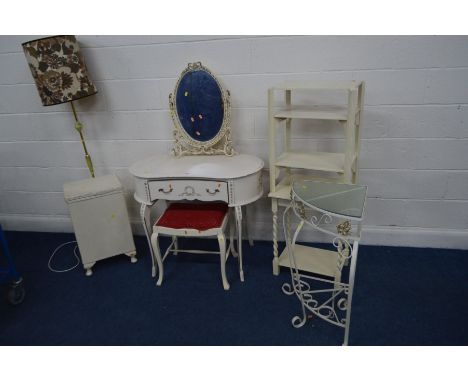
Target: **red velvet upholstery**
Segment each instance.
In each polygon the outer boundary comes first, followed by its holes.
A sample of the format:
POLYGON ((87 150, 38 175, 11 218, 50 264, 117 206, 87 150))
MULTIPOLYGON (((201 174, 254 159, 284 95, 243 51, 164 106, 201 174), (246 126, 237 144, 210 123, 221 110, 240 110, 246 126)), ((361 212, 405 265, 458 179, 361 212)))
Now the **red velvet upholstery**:
POLYGON ((200 231, 204 231, 209 229, 221 227, 224 218, 228 210, 227 204, 223 203, 172 203, 166 210, 159 220, 157 221, 156 226, 178 229, 194 229, 200 231))

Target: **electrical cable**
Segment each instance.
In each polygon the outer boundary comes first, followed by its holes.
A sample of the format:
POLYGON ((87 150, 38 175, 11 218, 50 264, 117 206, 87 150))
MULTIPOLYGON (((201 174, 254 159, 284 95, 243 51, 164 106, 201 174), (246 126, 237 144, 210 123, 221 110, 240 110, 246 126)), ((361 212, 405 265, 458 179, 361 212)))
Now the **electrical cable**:
POLYGON ((74 243, 77 243, 77 241, 69 241, 58 246, 53 252, 49 259, 48 263, 48 267, 50 271, 58 273, 61 273, 70 271, 77 267, 80 263, 80 258, 77 253, 78 245, 76 245, 73 251, 73 253, 77 261, 77 263, 71 267, 66 269, 61 270, 59 269, 54 269, 51 264, 52 260, 55 255, 60 249, 66 245, 74 243))

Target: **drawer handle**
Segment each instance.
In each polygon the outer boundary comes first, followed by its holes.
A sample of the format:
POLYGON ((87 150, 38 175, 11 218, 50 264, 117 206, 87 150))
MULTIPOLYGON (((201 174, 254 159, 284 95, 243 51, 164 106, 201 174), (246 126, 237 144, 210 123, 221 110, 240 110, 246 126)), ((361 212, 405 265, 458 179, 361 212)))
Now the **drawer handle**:
POLYGON ((206 192, 212 195, 214 195, 219 192, 221 191, 218 189, 213 190, 215 191, 210 191, 207 187, 206 192))
POLYGON ((167 194, 171 193, 173 190, 172 185, 169 185, 169 190, 167 190, 167 191, 162 188, 158 189, 158 192, 163 192, 161 193, 167 194))

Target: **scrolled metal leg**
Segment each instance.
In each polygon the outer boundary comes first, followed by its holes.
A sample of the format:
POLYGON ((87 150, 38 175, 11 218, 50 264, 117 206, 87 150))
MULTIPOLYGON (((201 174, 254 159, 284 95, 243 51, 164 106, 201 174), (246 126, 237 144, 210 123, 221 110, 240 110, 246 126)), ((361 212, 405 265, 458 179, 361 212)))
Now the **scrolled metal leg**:
POLYGON ((303 313, 302 318, 298 316, 294 316, 291 320, 292 326, 295 328, 299 328, 305 325, 307 318, 304 307, 303 309, 303 313))
POLYGON ((306 307, 306 303, 303 296, 301 282, 299 273, 297 269, 290 268, 292 278, 291 283, 293 287, 293 291, 298 297, 301 304, 302 313, 302 317, 298 316, 294 316, 291 321, 293 328, 299 328, 304 326, 307 320, 306 307))
POLYGON ((296 268, 294 271, 291 267, 291 273, 292 279, 291 283, 293 287, 293 291, 298 296, 301 303, 302 317, 298 316, 294 316, 291 321, 294 328, 299 328, 306 324, 307 319, 306 310, 306 303, 304 299, 299 273, 296 268))
POLYGON ((349 333, 351 313, 351 308, 353 292, 354 287, 355 275, 357 259, 359 243, 357 240, 353 244, 351 259, 350 271, 349 276, 349 288, 346 305, 347 310, 346 311, 346 317, 345 330, 343 346, 348 346, 349 333))
POLYGON ((302 313, 302 317, 298 316, 294 316, 291 321, 293 327, 298 328, 302 327, 307 322, 306 307, 306 302, 303 294, 308 291, 308 287, 304 288, 296 263, 294 253, 294 249, 297 238, 304 224, 301 220, 296 228, 292 239, 290 236, 291 229, 290 212, 291 207, 289 205, 284 212, 283 217, 283 225, 284 235, 286 242, 286 248, 290 262, 291 285, 283 284, 282 291, 289 295, 296 294, 301 304, 302 313))
MULTIPOLYGON (((283 226, 287 252, 290 260, 291 282, 283 285, 283 292, 290 295, 295 294, 300 301, 302 309, 302 318, 298 315, 291 320, 294 327, 300 327, 304 325, 308 317, 306 311, 319 318, 344 329, 343 345, 348 345, 349 337, 351 310, 360 233, 361 233, 361 221, 341 220, 336 221, 336 233, 328 228, 334 220, 334 215, 317 211, 319 214, 308 215, 303 203, 299 200, 294 199, 294 194, 291 205, 287 207, 283 215, 283 226), (303 224, 307 224, 334 237, 333 244, 337 251, 334 273, 334 279, 313 274, 299 273, 294 254, 295 244, 303 224), (289 213, 292 209, 300 221, 292 236, 289 220, 289 213), (341 279, 342 271, 347 260, 350 260, 349 281, 344 283, 341 279), (324 287, 316 290, 315 286, 316 282, 320 282, 324 287)), ((310 255, 315 255, 311 250, 310 255)))

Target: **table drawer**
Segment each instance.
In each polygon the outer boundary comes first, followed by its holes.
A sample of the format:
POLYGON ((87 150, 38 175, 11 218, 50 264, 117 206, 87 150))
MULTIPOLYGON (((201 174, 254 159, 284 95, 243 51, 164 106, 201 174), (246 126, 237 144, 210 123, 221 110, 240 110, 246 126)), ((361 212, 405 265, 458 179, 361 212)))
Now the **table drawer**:
POLYGON ((229 202, 228 195, 228 187, 227 182, 221 181, 197 180, 156 180, 152 181, 148 181, 148 188, 150 195, 150 200, 160 199, 169 200, 180 200, 184 199, 189 200, 214 201, 222 201, 229 202))

